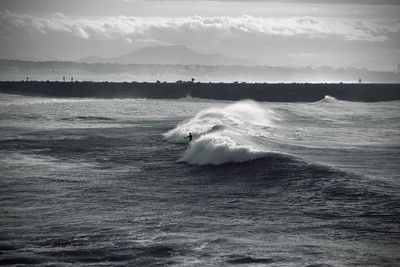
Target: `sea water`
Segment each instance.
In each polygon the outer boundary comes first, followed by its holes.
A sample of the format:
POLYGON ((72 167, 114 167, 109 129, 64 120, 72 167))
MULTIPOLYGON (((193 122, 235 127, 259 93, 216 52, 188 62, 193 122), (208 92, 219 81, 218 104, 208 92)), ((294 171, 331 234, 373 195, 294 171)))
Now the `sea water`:
POLYGON ((254 265, 289 266, 394 266, 400 264, 400 102, 361 103, 341 101, 328 96, 316 103, 270 103, 247 100, 234 102, 186 98, 177 100, 44 98, 0 94, 0 264, 72 265, 147 265, 218 266, 247 264, 254 265), (194 139, 189 143, 186 137, 190 131, 194 139))

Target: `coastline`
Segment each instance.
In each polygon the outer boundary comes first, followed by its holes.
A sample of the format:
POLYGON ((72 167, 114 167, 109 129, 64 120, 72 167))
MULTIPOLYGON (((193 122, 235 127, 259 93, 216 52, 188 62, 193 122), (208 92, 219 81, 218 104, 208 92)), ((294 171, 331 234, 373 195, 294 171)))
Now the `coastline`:
POLYGON ((358 84, 336 83, 198 83, 186 82, 166 83, 156 82, 152 83, 146 82, 85 82, 31 81, 0 81, 0 92, 4 93, 37 96, 68 97, 101 98, 138 98, 161 99, 176 99, 188 97, 218 100, 232 100, 251 99, 256 101, 279 102, 314 102, 322 99, 327 95, 334 97, 340 100, 350 101, 367 102, 390 101, 400 100, 400 84, 382 84, 372 83, 358 84))

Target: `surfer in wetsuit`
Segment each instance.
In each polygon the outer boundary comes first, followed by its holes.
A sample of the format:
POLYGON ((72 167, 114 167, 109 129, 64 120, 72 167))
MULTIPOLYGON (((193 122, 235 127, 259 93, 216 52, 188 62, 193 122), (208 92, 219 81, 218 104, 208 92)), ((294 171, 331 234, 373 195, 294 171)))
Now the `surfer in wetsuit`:
POLYGON ((191 133, 191 131, 187 137, 184 137, 189 139, 189 144, 191 142, 193 137, 191 133))

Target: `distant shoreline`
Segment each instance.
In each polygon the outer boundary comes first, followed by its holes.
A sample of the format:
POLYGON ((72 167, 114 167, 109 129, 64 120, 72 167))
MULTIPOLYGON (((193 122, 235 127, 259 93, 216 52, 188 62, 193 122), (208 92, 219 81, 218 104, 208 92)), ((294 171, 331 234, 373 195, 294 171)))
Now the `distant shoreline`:
POLYGON ((138 98, 161 99, 176 99, 188 97, 221 100, 231 100, 252 99, 257 101, 278 102, 314 102, 322 99, 327 95, 334 97, 340 100, 364 102, 391 101, 400 100, 400 84, 380 84, 314 83, 196 83, 188 82, 166 83, 156 82, 152 83, 148 82, 68 82, 46 81, 0 81, 0 92, 3 93, 36 96, 67 97, 102 98, 138 98))

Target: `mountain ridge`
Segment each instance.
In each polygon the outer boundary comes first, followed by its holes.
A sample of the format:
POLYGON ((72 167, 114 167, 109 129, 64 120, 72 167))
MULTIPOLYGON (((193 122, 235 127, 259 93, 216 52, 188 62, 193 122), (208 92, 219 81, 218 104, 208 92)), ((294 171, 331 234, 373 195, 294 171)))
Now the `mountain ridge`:
POLYGON ((240 65, 247 66, 256 65, 256 63, 249 60, 232 58, 226 56, 218 53, 212 54, 204 54, 193 50, 185 45, 170 45, 166 46, 157 46, 147 47, 127 53, 118 57, 110 58, 105 58, 93 56, 84 57, 79 60, 79 62, 88 63, 106 63, 129 64, 154 64, 177 65, 240 65))

